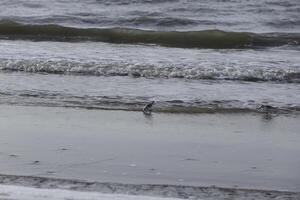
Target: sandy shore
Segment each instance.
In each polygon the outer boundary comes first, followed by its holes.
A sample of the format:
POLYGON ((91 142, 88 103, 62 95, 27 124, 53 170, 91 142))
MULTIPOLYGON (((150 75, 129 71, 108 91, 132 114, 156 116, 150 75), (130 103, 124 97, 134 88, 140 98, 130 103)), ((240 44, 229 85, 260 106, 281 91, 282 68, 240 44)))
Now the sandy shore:
POLYGON ((147 199, 151 200, 172 199, 192 199, 203 200, 234 199, 251 200, 255 199, 264 200, 300 200, 300 192, 289 192, 265 190, 255 190, 232 188, 209 187, 173 185, 143 184, 132 184, 106 183, 83 181, 78 180, 47 178, 39 177, 4 175, 0 175, 0 199, 7 200, 29 200, 39 199, 42 197, 46 200, 71 200, 82 199, 90 200, 123 199, 121 200, 147 199))
POLYGON ((74 191, 58 189, 41 189, 25 187, 20 186, 16 186, 0 185, 0 199, 11 200, 42 200, 40 199, 47 200, 71 200, 69 199, 76 200, 141 200, 139 199, 148 200, 177 200, 174 198, 165 198, 153 197, 141 196, 118 194, 106 194, 95 192, 86 192, 74 191))
POLYGON ((286 191, 300 191, 300 154, 299 116, 278 116, 268 120, 257 114, 203 114, 199 115, 155 114, 148 118, 137 112, 91 110, 36 107, 8 106, 2 105, 0 117, 0 174, 22 175, 85 180, 90 181, 135 184, 156 184, 202 186, 209 186, 214 185, 218 187, 260 189, 286 191))

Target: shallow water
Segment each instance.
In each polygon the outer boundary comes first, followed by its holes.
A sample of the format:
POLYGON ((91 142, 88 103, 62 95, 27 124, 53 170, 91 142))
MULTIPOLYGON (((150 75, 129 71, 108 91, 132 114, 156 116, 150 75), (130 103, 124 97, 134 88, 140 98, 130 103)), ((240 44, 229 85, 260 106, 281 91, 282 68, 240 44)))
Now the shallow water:
POLYGON ((161 78, 157 79, 124 77, 112 76, 114 77, 78 76, 52 75, 38 74, 15 73, 5 73, 0 75, 0 104, 7 104, 41 106, 74 107, 93 109, 115 109, 135 111, 140 111, 145 104, 153 100, 156 102, 152 110, 159 112, 189 113, 226 112, 247 112, 252 111, 257 112, 261 104, 268 104, 276 107, 275 113, 298 113, 300 110, 300 92, 298 84, 283 84, 268 82, 263 84, 254 82, 248 82, 201 80, 167 79, 161 78))
POLYGON ((299 82, 299 67, 300 59, 298 50, 277 48, 262 50, 225 50, 164 48, 155 46, 114 45, 102 43, 33 42, 25 41, 8 41, 2 40, 0 48, 3 52, 0 56, 1 84, 0 95, 2 104, 38 105, 55 106, 70 106, 88 108, 139 110, 147 102, 153 100, 157 102, 153 110, 168 112, 185 112, 189 113, 208 112, 249 110, 256 111, 261 104, 267 104, 277 107, 282 111, 287 112, 299 110, 300 95, 299 82))

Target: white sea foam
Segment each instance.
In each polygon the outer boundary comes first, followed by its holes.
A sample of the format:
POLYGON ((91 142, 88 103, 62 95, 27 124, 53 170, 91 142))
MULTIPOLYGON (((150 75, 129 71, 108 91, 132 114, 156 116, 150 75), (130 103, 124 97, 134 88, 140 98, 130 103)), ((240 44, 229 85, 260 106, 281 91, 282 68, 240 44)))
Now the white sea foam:
POLYGON ((280 65, 271 67, 269 65, 265 66, 248 64, 243 66, 235 65, 230 66, 230 63, 218 64, 215 67, 212 63, 192 64, 155 64, 139 63, 117 62, 84 63, 65 61, 41 61, 19 60, 0 60, 0 70, 5 71, 19 71, 35 73, 64 74, 90 75, 99 76, 121 76, 144 77, 169 78, 201 79, 218 80, 231 80, 254 81, 267 81, 300 82, 300 69, 296 67, 280 68, 280 65))
POLYGON ((175 200, 179 198, 167 198, 155 197, 139 196, 119 194, 105 194, 97 192, 84 192, 68 190, 56 189, 42 189, 26 187, 21 186, 5 185, 0 185, 0 199, 11 200, 71 200, 69 199, 76 200, 141 200, 139 199, 148 200, 175 200))
POLYGON ((165 78, 206 79, 221 79, 259 81, 269 81, 300 82, 300 65, 299 50, 266 49, 262 52, 258 50, 221 50, 223 51, 192 49, 165 48, 150 46, 113 45, 101 43, 75 43, 12 41, 1 41, 0 70, 13 71, 22 71, 34 73, 93 75, 94 76, 123 76, 165 78))
MULTIPOLYGON (((234 188, 222 188, 214 186, 207 187, 203 187, 179 185, 170 185, 134 184, 126 184, 106 182, 107 183, 95 182, 90 182, 68 179, 60 179, 41 177, 6 175, 0 174, 0 178, 1 182, 0 187, 0 199, 11 200, 78 200, 92 200, 96 199, 103 200, 109 199, 116 200, 136 200, 140 199, 147 200, 169 200, 184 199, 205 200, 228 199, 234 198, 235 199, 248 200, 252 199, 267 200, 275 199, 280 200, 298 200, 300 194, 299 192, 285 191, 244 189, 234 188)), ((184 180, 180 178, 181 184, 184 184, 184 180)))

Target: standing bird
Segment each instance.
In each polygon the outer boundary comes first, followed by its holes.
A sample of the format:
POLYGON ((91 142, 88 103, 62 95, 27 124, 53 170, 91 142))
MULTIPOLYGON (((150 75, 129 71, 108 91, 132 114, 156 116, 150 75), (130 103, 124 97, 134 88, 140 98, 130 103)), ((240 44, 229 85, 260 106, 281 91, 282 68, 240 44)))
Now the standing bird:
POLYGON ((272 119, 272 113, 276 112, 276 108, 272 106, 268 105, 262 105, 257 109, 263 112, 264 114, 264 118, 268 120, 272 119))
POLYGON ((273 112, 277 109, 275 107, 268 105, 262 105, 257 109, 260 110, 266 113, 271 113, 273 110, 273 112))
POLYGON ((153 104, 154 106, 155 101, 153 101, 145 105, 143 109, 143 113, 146 115, 151 115, 152 109, 153 104))

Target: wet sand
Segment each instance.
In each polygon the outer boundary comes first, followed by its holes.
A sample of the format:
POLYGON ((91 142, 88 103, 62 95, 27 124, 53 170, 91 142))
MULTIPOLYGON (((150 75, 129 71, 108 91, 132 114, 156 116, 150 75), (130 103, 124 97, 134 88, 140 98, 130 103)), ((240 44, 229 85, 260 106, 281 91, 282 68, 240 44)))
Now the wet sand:
POLYGON ((58 189, 40 189, 18 186, 14 186, 0 185, 0 199, 11 200, 42 200, 40 199, 47 200, 141 200, 139 199, 148 200, 177 200, 173 198, 165 198, 153 197, 141 196, 113 194, 106 194, 94 192, 86 192, 74 191, 58 189))
POLYGON ((260 189, 287 191, 300 191, 300 151, 299 116, 276 116, 271 119, 265 119, 261 114, 211 114, 191 115, 154 113, 151 117, 146 117, 140 112, 92 110, 38 107, 6 106, 1 105, 0 110, 0 174, 36 176, 131 184, 161 184, 203 186, 209 186, 214 185, 218 187, 260 189))
POLYGON ((180 199, 195 199, 199 200, 236 199, 251 200, 255 199, 264 200, 300 200, 300 192, 294 192, 262 190, 255 190, 232 188, 223 188, 211 186, 210 187, 174 185, 142 184, 131 184, 109 183, 105 183, 68 179, 63 179, 40 177, 5 175, 0 175, 0 200, 21 200, 30 199, 28 200, 38 199, 41 197, 46 200, 55 200, 62 199, 66 200, 75 199, 97 200, 114 199, 121 199, 125 200, 132 199, 146 199, 149 195, 149 199, 158 200, 164 197, 163 199, 169 198, 180 199))

